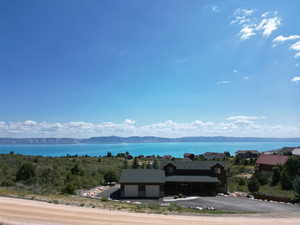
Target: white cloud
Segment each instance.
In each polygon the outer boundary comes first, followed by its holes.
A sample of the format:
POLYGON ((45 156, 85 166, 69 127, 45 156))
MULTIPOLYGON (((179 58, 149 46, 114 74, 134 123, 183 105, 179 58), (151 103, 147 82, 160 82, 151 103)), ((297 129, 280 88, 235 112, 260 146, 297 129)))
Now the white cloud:
POLYGON ((281 18, 277 16, 277 12, 266 12, 264 13, 259 17, 253 15, 255 11, 251 9, 237 9, 234 13, 234 18, 231 22, 231 24, 237 24, 241 26, 241 28, 239 32, 240 39, 242 40, 246 40, 253 36, 254 36, 258 33, 261 33, 263 37, 269 37, 272 33, 274 31, 278 29, 281 23, 281 18))
POLYGON ((300 51, 300 41, 297 42, 290 46, 290 49, 297 50, 295 51, 300 51))
POLYGON ((247 25, 245 26, 241 29, 239 34, 240 34, 241 41, 242 40, 246 40, 250 38, 252 36, 256 35, 255 31, 254 33, 255 27, 251 25, 247 25))
POLYGON ((233 72, 236 73, 239 71, 235 69, 234 68, 233 72))
POLYGON ((137 122, 135 120, 127 119, 125 119, 124 123, 129 125, 133 125, 137 122))
POLYGON ((219 85, 223 85, 231 83, 231 81, 224 80, 222 81, 218 81, 217 84, 219 85))
POLYGON ((270 36, 273 31, 277 30, 279 26, 281 23, 281 19, 278 17, 273 17, 271 18, 264 18, 256 28, 256 30, 260 30, 263 31, 263 36, 268 37, 270 36))
POLYGON ((300 76, 296 77, 294 77, 290 80, 293 82, 300 82, 300 76))
POLYGON ((300 57, 300 41, 297 41, 297 42, 291 45, 290 48, 291 49, 297 51, 295 54, 295 58, 300 57))
POLYGON ((273 46, 276 46, 276 44, 285 42, 286 41, 300 39, 300 35, 294 35, 286 36, 281 35, 277 36, 274 40, 273 38, 273 44, 274 42, 273 46))
POLYGON ((210 121, 196 120, 188 122, 178 122, 171 120, 146 125, 138 126, 134 120, 128 119, 120 123, 107 122, 99 123, 95 123, 80 121, 59 123, 42 122, 35 122, 28 126, 28 121, 20 122, 14 122, 0 121, 0 137, 68 137, 83 138, 95 136, 108 136, 112 135, 125 136, 131 136, 135 135, 140 136, 154 136, 171 137, 194 136, 256 136, 293 137, 300 136, 300 125, 290 126, 278 124, 266 124, 262 123, 264 117, 260 116, 253 116, 238 115, 234 116, 231 116, 220 122, 210 121), (275 127, 280 127, 280 129, 275 129, 275 127))
POLYGON ((249 77, 248 76, 244 76, 243 79, 245 80, 249 80, 249 77))
POLYGON ((215 6, 211 6, 211 10, 215 13, 219 13, 220 12, 220 8, 218 6, 214 5, 215 6))

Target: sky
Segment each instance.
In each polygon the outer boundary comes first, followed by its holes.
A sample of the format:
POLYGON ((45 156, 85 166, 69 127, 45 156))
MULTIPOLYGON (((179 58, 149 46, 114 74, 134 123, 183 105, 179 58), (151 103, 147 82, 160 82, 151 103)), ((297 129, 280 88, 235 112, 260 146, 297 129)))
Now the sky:
POLYGON ((205 0, 201 1, 195 0, 184 1, 178 0, 100 0, 54 0, 50 1, 30 0, 1 0, 0 10, 0 137, 84 137, 113 135, 126 136, 143 136, 150 135, 166 137, 201 136, 300 137, 300 1, 296 0, 283 1, 205 0))

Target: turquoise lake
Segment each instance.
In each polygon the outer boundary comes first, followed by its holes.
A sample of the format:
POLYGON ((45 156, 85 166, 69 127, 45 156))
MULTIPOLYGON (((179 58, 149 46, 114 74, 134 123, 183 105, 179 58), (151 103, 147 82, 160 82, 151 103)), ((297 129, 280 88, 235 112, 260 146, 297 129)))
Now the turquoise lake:
POLYGON ((75 144, 53 145, 48 145, 44 144, 38 145, 37 144, 31 145, 28 144, 24 145, 19 144, 17 145, 0 145, 0 153, 8 153, 12 151, 19 154, 29 155, 52 156, 64 156, 68 154, 71 155, 84 155, 95 156, 104 155, 108 152, 112 152, 114 154, 122 152, 128 152, 134 156, 141 155, 165 155, 169 154, 178 157, 182 157, 184 153, 189 152, 189 153, 200 154, 206 152, 222 152, 227 151, 233 154, 238 150, 257 150, 261 151, 272 150, 287 146, 292 147, 300 146, 300 142, 184 142, 180 143, 133 143, 111 144, 75 144))

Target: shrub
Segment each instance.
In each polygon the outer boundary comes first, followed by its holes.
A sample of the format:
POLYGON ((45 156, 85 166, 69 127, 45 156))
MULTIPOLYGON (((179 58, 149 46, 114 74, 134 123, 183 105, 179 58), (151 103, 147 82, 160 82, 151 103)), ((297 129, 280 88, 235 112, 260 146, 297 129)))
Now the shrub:
POLYGON ((296 178, 293 183, 293 189, 295 193, 296 197, 296 198, 300 200, 300 176, 296 177, 296 178))
POLYGON ((115 172, 112 170, 107 171, 104 175, 105 184, 106 183, 111 184, 113 182, 117 181, 117 177, 115 172))
POLYGON ((238 181, 238 185, 243 186, 247 183, 246 182, 244 178, 239 178, 238 181))
POLYGON ((258 181, 259 183, 259 184, 263 185, 268 184, 269 180, 269 175, 264 173, 258 172, 257 171, 254 175, 258 181))
POLYGON ((75 188, 73 184, 67 184, 62 191, 63 193, 68 194, 74 194, 75 192, 75 188))
POLYGON ((273 170, 272 178, 271 183, 272 186, 274 186, 278 184, 280 180, 280 168, 278 167, 274 167, 273 170))
POLYGON ((105 202, 109 200, 108 199, 107 197, 103 197, 102 196, 101 201, 105 202))
POLYGON ((252 193, 258 192, 260 187, 259 184, 258 179, 257 181, 256 177, 253 177, 249 180, 248 185, 248 190, 252 193))
POLYGON ((34 176, 35 178, 35 169, 32 163, 24 163, 18 170, 16 174, 16 181, 27 181, 33 178, 34 176))

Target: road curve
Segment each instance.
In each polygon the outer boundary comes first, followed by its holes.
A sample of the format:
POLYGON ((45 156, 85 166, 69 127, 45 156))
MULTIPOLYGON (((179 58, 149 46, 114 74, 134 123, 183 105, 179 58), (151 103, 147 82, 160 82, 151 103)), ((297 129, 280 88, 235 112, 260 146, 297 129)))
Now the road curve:
POLYGON ((300 224, 300 215, 293 214, 289 215, 248 215, 234 216, 230 215, 222 216, 189 216, 167 215, 163 215, 136 213, 130 213, 118 211, 112 211, 103 209, 89 208, 51 204, 37 201, 0 197, 0 223, 12 225, 93 225, 97 224, 104 225, 178 225, 186 224, 191 225, 240 225, 244 224, 259 225, 274 225, 278 224, 283 225, 291 225, 300 224))

